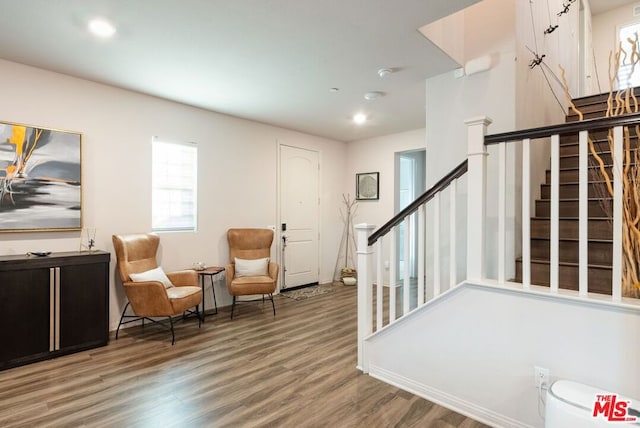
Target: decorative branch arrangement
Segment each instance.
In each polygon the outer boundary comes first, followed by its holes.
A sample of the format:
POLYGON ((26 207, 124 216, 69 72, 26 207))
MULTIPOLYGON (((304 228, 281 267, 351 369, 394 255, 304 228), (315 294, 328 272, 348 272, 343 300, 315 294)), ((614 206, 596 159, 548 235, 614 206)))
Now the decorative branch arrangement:
POLYGON ((353 221, 357 210, 357 201, 350 198, 350 195, 343 195, 343 203, 345 207, 345 212, 340 208, 340 214, 344 224, 344 228, 334 272, 334 282, 343 280, 344 277, 356 277, 355 263, 356 245, 353 221))
MULTIPOLYGON (((613 165, 613 169, 608 169, 591 136, 588 138, 589 149, 597 167, 595 174, 596 193, 605 199, 600 199, 603 209, 611 221, 612 217, 611 206, 608 199, 613 197, 613 180, 621 180, 623 184, 623 230, 622 237, 623 255, 622 278, 622 293, 624 297, 640 297, 640 151, 637 147, 640 134, 640 126, 635 126, 632 133, 628 126, 624 128, 623 139, 623 165, 613 165), (632 138, 635 142, 635 147, 632 147, 632 138)), ((631 66, 632 74, 640 60, 638 34, 628 40, 630 53, 625 52, 621 42, 615 54, 609 53, 609 92, 607 100, 606 117, 610 117, 639 112, 640 106, 633 88, 615 90, 615 86, 620 87, 618 72, 621 64, 631 66)), ((562 74, 565 96, 569 104, 569 108, 577 113, 580 121, 585 116, 573 103, 568 90, 564 69, 560 67, 562 74)), ((613 154, 613 130, 609 130, 607 137, 609 151, 613 154)))
MULTIPOLYGON (((624 129, 623 139, 624 149, 623 165, 613 165, 613 169, 607 167, 601 155, 603 147, 597 147, 590 134, 588 142, 594 168, 592 174, 596 194, 599 198, 601 205, 609 220, 613 219, 611 201, 613 194, 613 179, 621 180, 623 184, 623 244, 622 288, 623 296, 640 298, 640 149, 637 149, 640 126, 636 126, 632 135, 628 127, 624 129), (636 143, 632 148, 632 137, 636 143)), ((620 87, 619 70, 621 64, 630 66, 632 75, 640 61, 640 46, 638 33, 627 39, 629 46, 628 53, 619 42, 616 52, 609 55, 609 90, 607 101, 606 118, 640 111, 640 105, 633 89, 615 90, 620 87)), ((532 0, 529 0, 535 51, 528 48, 534 58, 529 62, 529 69, 539 68, 556 100, 564 112, 564 107, 555 92, 550 80, 550 75, 562 87, 569 110, 577 114, 581 122, 585 116, 574 104, 565 75, 565 69, 560 65, 561 80, 545 62, 546 55, 539 52, 537 42, 532 0)), ((556 14, 557 18, 569 13, 571 7, 577 0, 563 1, 563 9, 556 14)), ((553 33, 560 25, 551 23, 551 11, 547 0, 547 7, 549 18, 549 27, 544 31, 545 35, 553 33)), ((613 131, 609 130, 604 149, 613 152, 613 131)))

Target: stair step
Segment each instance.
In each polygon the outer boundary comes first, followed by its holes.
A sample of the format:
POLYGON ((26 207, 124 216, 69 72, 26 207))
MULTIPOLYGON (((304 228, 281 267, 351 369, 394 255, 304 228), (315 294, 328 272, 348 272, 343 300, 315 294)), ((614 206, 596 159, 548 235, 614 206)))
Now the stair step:
MULTIPOLYGON (((559 171, 559 177, 560 183, 575 182, 579 182, 579 168, 561 168, 559 171)), ((589 165, 588 171, 589 181, 603 181, 602 173, 600 171, 600 167, 597 165, 589 165)), ((546 184, 551 184, 551 174, 550 170, 547 170, 545 176, 546 184)), ((605 165, 605 170, 612 178, 612 165, 605 165)))
MULTIPOLYGON (((560 156, 560 169, 579 168, 579 153, 573 154, 566 154, 560 156)), ((613 163, 611 152, 607 151, 606 152, 598 153, 603 162, 608 165, 613 163)), ((587 163, 589 166, 596 165, 597 159, 589 152, 587 163)))
MULTIPOLYGON (((598 110, 602 111, 603 118, 607 110, 607 102, 610 93, 606 92, 602 94, 589 95, 582 97, 572 99, 573 103, 579 111, 584 111, 585 108, 589 108, 591 111, 598 110)), ((640 91, 637 87, 633 88, 633 93, 640 102, 640 91)), ((615 108, 615 102, 616 92, 611 94, 613 104, 615 108)), ((573 110, 569 110, 569 115, 573 114, 573 110)), ((629 100, 632 101, 631 94, 629 94, 629 100)), ((625 100, 624 93, 622 99, 625 100)))
POLYGON ((572 100, 575 106, 579 109, 587 105, 597 104, 600 105, 604 103, 605 107, 608 97, 609 93, 604 93, 600 94, 590 95, 582 97, 576 98, 572 100))
MULTIPOLYGON (((608 100, 608 93, 607 96, 601 98, 586 102, 580 105, 574 104, 579 111, 583 113, 585 119, 589 118, 589 116, 601 118, 605 117, 608 109, 607 98, 608 100)), ((633 99, 630 95, 629 100, 631 111, 628 111, 623 108, 618 108, 618 114, 615 116, 623 116, 628 114, 632 114, 636 112, 634 105, 633 99)), ((577 121, 579 119, 579 115, 572 109, 570 109, 565 117, 567 122, 577 121)), ((612 99, 612 112, 616 113, 617 104, 615 100, 615 93, 612 99)), ((636 92, 636 98, 639 103, 640 101, 640 97, 636 92)), ((626 99, 623 95, 623 101, 626 99)))
MULTIPOLYGON (((597 111, 593 112, 588 112, 584 113, 583 118, 585 120, 605 117, 605 112, 600 111, 597 111)), ((576 114, 571 114, 567 116, 566 117, 566 122, 568 123, 575 122, 579 121, 579 116, 576 114)))
MULTIPOLYGON (((608 131, 598 131, 596 132, 590 132, 589 134, 595 147, 598 152, 602 150, 610 150, 608 136, 608 131)), ((561 136, 560 141, 561 153, 563 148, 568 148, 568 146, 577 146, 579 142, 579 136, 576 132, 576 134, 561 136)), ((638 147, 638 139, 635 133, 635 130, 631 129, 630 132, 630 146, 634 148, 638 147)))
MULTIPOLYGON (((601 130, 594 130, 589 132, 589 135, 593 142, 607 142, 609 133, 608 129, 601 130)), ((579 141, 579 133, 573 133, 572 134, 562 135, 560 138, 560 142, 561 146, 567 144, 577 144, 579 141)), ((635 133, 632 134, 635 136, 635 133)))
MULTIPOLYGON (((572 100, 575 106, 579 109, 584 106, 589 105, 596 104, 605 106, 604 111, 606 111, 607 100, 609 96, 609 92, 604 92, 606 93, 590 95, 576 98, 572 100)), ((640 97, 640 87, 634 87, 632 92, 637 96, 635 97, 640 97)), ((616 92, 611 95, 615 98, 616 92)))
MULTIPOLYGON (((606 102, 602 104, 592 104, 578 108, 583 114, 583 119, 585 120, 589 119, 602 118, 606 117, 607 107, 606 102)), ((565 117, 567 123, 579 121, 579 115, 572 110, 565 117)), ((623 117, 627 115, 636 113, 635 109, 632 105, 631 112, 626 111, 622 111, 614 117, 623 117)), ((616 106, 615 101, 612 107, 615 114, 616 106)), ((637 96, 638 101, 640 104, 640 97, 637 96)), ((630 99, 631 103, 634 102, 630 99)))
MULTIPOLYGON (((560 199, 577 199, 579 196, 579 182, 567 182, 565 183, 560 183, 559 190, 559 195, 560 199)), ((588 198, 595 198, 610 197, 607 190, 605 181, 593 181, 588 183, 588 198)), ((541 184, 541 199, 551 199, 551 184, 541 184)))
MULTIPOLYGON (((611 265, 612 261, 612 240, 589 240, 588 245, 588 263, 599 265, 611 265)), ((559 242, 559 254, 560 262, 578 263, 579 259, 579 242, 575 239, 561 239, 559 242)), ((531 240, 531 259, 550 260, 550 240, 547 238, 535 238, 531 240)))
MULTIPOLYGON (((589 218, 588 225, 588 235, 589 239, 612 239, 612 222, 607 218, 589 218)), ((579 235, 579 222, 578 218, 561 218, 559 226, 560 239, 578 239, 579 235)), ((535 217, 531 219, 531 238, 550 238, 550 219, 547 217, 535 217)))
MULTIPOLYGON (((604 98, 595 99, 592 101, 587 102, 579 106, 576 104, 577 109, 581 111, 583 114, 592 113, 598 113, 601 115, 598 117, 605 117, 607 109, 607 97, 602 97, 604 98)), ((578 115, 571 108, 565 118, 571 118, 578 115)))
MULTIPOLYGON (((612 291, 612 270, 610 266, 592 265, 588 265, 588 291, 590 292, 611 295, 612 291)), ((559 285, 560 289, 578 290, 579 276, 577 263, 559 263, 559 285)), ((531 282, 536 285, 549 286, 550 269, 550 265, 549 261, 543 260, 532 260, 531 265, 531 282)), ((522 262, 520 258, 516 262, 516 282, 522 282, 522 262)))
MULTIPOLYGON (((560 169, 573 168, 579 168, 579 154, 577 153, 575 154, 566 154, 560 156, 560 169)), ((608 151, 603 151, 598 154, 603 162, 607 165, 613 165, 613 161, 612 152, 608 151)), ((587 164, 591 166, 598 165, 595 157, 589 152, 587 164)), ((630 163, 635 166, 636 154, 637 149, 633 148, 635 149, 630 150, 630 163)))
MULTIPOLYGON (((588 217, 608 217, 608 213, 612 212, 612 199, 589 199, 588 204, 588 217)), ((559 201, 559 213, 560 217, 578 217, 579 208, 577 199, 567 199, 559 201)), ((535 217, 550 217, 550 200, 546 199, 541 199, 535 201, 535 217)))

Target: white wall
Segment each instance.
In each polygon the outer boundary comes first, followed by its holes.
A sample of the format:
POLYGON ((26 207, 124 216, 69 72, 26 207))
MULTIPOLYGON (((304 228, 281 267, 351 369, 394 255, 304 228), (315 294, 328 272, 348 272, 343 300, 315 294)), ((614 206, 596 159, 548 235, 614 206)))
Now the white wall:
POLYGON ((357 205, 357 215, 353 222, 358 223, 366 222, 380 227, 395 215, 394 206, 395 178, 395 153, 425 148, 425 129, 416 130, 369 139, 352 141, 347 144, 347 160, 345 188, 353 200, 355 196, 355 174, 366 172, 380 172, 380 198, 376 201, 359 201, 357 205))
POLYGON ((468 58, 465 58, 464 43, 464 20, 465 12, 462 10, 425 25, 419 29, 420 32, 462 67, 468 58))
POLYGON ((560 65, 566 70, 566 78, 569 85, 569 91, 572 97, 577 97, 579 93, 579 3, 572 4, 568 14, 557 17, 555 13, 562 9, 562 0, 549 0, 549 8, 546 2, 517 2, 516 8, 517 60, 517 80, 516 84, 517 106, 516 123, 518 129, 523 129, 559 123, 563 123, 567 104, 563 86, 556 81, 561 79, 560 65), (535 58, 532 52, 537 50, 540 55, 545 54, 544 61, 547 67, 537 66, 531 69, 530 62, 535 58), (559 27, 550 34, 543 34, 549 25, 549 10, 551 11, 551 23, 559 27), (532 26, 532 13, 535 26, 532 26))
POLYGON ((534 385, 534 366, 549 368, 551 380, 568 379, 636 398, 640 397, 640 368, 637 362, 640 358, 640 309, 624 309, 577 299, 571 300, 551 297, 546 293, 533 294, 509 289, 492 288, 466 284, 399 321, 367 340, 367 351, 370 356, 370 374, 495 426, 527 426, 542 427, 545 423, 538 414, 536 389, 534 385))
MULTIPOLYGON (((609 53, 617 50, 618 37, 617 34, 617 26, 631 24, 640 21, 640 16, 636 17, 633 16, 633 8, 640 5, 640 1, 636 3, 630 4, 621 7, 592 17, 593 45, 595 60, 599 81, 600 87, 603 93, 609 91, 609 81, 608 77, 609 69, 609 53)), ((628 46, 622 46, 628 51, 628 46)))
POLYGON ((456 79, 452 71, 426 80, 426 135, 427 157, 427 187, 431 186, 439 179, 466 158, 467 153, 466 128, 463 120, 481 115, 491 117, 494 121, 490 128, 491 133, 511 131, 515 129, 515 86, 514 45, 515 41, 513 16, 514 8, 512 0, 486 0, 464 10, 465 40, 465 58, 471 59, 489 55, 493 62, 489 71, 456 79))
MULTIPOLYGON (((356 215, 354 219, 354 224, 363 223, 374 224, 378 229, 395 215, 395 182, 396 178, 395 163, 395 153, 421 149, 425 149, 425 129, 416 130, 369 139, 352 141, 347 144, 347 156, 348 160, 345 187, 352 200, 355 196, 355 174, 365 172, 380 172, 380 198, 376 201, 358 201, 356 215)), ((384 254, 384 260, 388 260, 389 249, 387 244, 384 254)), ((384 282, 388 282, 388 270, 384 271, 384 282)))
MULTIPOLYGON (((465 36, 464 40, 465 58, 469 60, 485 56, 491 56, 491 67, 488 71, 456 79, 452 71, 427 80, 426 89, 427 189, 467 157, 467 131, 464 121, 472 117, 487 116, 494 120, 489 129, 489 134, 516 130, 516 120, 515 11, 514 0, 486 0, 464 10, 465 36)), ((441 243, 440 252, 443 256, 441 262, 442 283, 448 283, 449 232, 446 220, 449 216, 448 200, 444 199, 440 217, 445 220, 440 235, 441 243)), ((465 278, 466 241, 465 228, 458 228, 457 250, 458 256, 458 280, 465 278)), ((492 190, 487 205, 488 226, 489 234, 494 233, 497 221, 495 209, 497 198, 492 190)), ((515 176, 514 154, 510 151, 508 192, 512 200, 516 182, 511 180, 515 176)), ((496 171, 496 157, 492 150, 488 159, 489 171, 496 171)), ((427 273, 432 271, 432 249, 427 245, 427 273)), ((487 261, 488 275, 495 276, 495 263, 489 256, 487 261)), ((495 240, 488 240, 487 255, 495 255, 495 240)), ((514 210, 509 211, 510 235, 514 233, 514 210)), ((515 251, 512 243, 508 257, 514 261, 511 271, 515 271, 515 251)), ((497 189, 496 176, 491 176, 487 189, 497 189)), ((466 197, 466 189, 461 183, 459 193, 463 202, 466 197)), ((427 226, 427 242, 433 242, 431 227, 427 226)), ((466 209, 466 204, 458 203, 458 210, 466 209)), ((466 218, 465 214, 457 220, 463 225, 466 218)))
POLYGON ((580 73, 582 74, 580 92, 579 96, 586 96, 601 93, 598 89, 598 84, 595 69, 593 42, 593 36, 592 13, 589 0, 582 0, 582 8, 580 11, 579 26, 580 24, 580 41, 581 45, 580 50, 580 73))
MULTIPOLYGON (((155 135, 169 140, 197 142, 199 152, 199 230, 195 233, 167 233, 161 235, 160 261, 166 270, 188 268, 198 259, 210 265, 224 265, 229 261, 225 231, 231 227, 264 227, 278 224, 277 201, 277 142, 320 151, 321 168, 321 281, 331 281, 342 228, 338 213, 345 181, 347 144, 240 119, 140 94, 0 60, 0 80, 5 82, 0 100, 0 118, 4 121, 83 132, 83 204, 84 226, 97 229, 97 248, 113 252, 111 235, 150 231, 151 139, 155 135)), ((1 254, 20 254, 31 250, 74 251, 79 247, 80 232, 0 234, 1 254)), ((110 325, 115 328, 125 299, 121 286, 115 282, 115 257, 112 253, 110 295, 110 325)), ((224 284, 221 280, 215 285, 219 306, 231 303, 224 284)), ((211 307, 211 291, 205 290, 206 306, 211 307)), ((279 253, 274 245, 274 257, 279 253)))

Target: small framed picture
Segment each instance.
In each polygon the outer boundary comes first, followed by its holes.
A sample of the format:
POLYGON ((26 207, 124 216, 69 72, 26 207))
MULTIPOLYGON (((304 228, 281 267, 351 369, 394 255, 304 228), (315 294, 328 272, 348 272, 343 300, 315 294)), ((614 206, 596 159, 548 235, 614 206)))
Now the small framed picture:
POLYGON ((379 172, 370 172, 366 173, 356 173, 356 200, 379 200, 379 172))

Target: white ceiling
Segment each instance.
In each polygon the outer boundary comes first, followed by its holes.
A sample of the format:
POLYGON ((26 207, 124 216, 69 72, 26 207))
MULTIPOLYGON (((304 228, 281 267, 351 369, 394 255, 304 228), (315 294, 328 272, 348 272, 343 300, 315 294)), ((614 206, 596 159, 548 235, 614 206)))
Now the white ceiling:
POLYGON ((638 0, 589 0, 589 5, 591 9, 592 15, 597 15, 607 11, 615 9, 629 4, 638 3, 638 0))
POLYGON ((0 0, 0 58, 141 92, 211 110, 343 141, 379 136, 424 127, 424 79, 454 68, 456 64, 416 31, 422 26, 476 2, 472 0, 105 0, 0 0), (110 41, 97 40, 86 32, 87 21, 97 15, 110 19, 118 29, 116 37, 110 41), (369 116, 368 124, 358 127, 349 118, 360 110, 369 116), (387 95, 375 101, 363 100, 367 91, 382 91, 387 95), (381 67, 392 67, 395 73, 382 79, 376 73, 381 67), (336 94, 329 91, 333 86, 340 89, 336 94))

